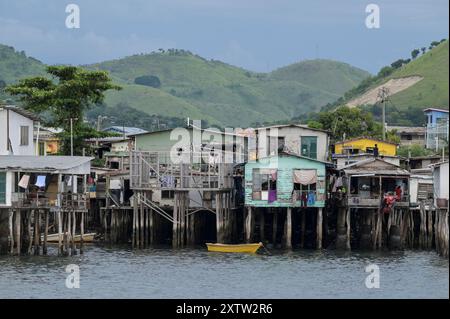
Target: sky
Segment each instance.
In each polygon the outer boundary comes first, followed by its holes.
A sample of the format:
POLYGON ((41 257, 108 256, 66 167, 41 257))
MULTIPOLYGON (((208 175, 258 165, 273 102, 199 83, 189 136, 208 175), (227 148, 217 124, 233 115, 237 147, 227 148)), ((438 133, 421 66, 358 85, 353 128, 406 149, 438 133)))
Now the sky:
POLYGON ((61 0, 0 0, 0 43, 11 46, 48 64, 89 64, 140 53, 146 53, 162 48, 173 48, 189 50, 205 58, 218 60, 254 71, 265 72, 299 61, 318 58, 342 61, 374 73, 399 58, 408 58, 413 49, 428 46, 431 41, 448 38, 449 0, 317 0, 313 1, 293 0, 61 0), (77 4, 80 10, 80 28, 66 28, 67 4, 77 4), (366 7, 369 3, 379 6, 379 28, 367 28, 366 23, 366 7))

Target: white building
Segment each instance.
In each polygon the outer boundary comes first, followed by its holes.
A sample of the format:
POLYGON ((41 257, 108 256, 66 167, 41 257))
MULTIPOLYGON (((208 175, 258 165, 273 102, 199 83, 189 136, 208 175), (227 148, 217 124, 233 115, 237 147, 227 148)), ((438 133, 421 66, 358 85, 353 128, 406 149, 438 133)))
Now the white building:
POLYGON ((306 125, 294 124, 288 124, 286 125, 277 125, 259 128, 255 129, 256 135, 256 145, 249 145, 249 151, 250 153, 249 158, 254 161, 255 157, 260 158, 277 153, 277 151, 283 150, 290 153, 306 157, 322 161, 326 161, 328 157, 329 136, 328 131, 318 129, 310 128, 306 125), (257 145, 257 154, 252 154, 257 145))
POLYGON ((442 208, 448 207, 449 193, 449 162, 447 161, 432 165, 434 185, 434 189, 435 205, 442 208))
POLYGON ((19 107, 9 106, 0 106, 0 155, 35 155, 36 149, 33 137, 34 123, 40 119, 34 114, 19 107))

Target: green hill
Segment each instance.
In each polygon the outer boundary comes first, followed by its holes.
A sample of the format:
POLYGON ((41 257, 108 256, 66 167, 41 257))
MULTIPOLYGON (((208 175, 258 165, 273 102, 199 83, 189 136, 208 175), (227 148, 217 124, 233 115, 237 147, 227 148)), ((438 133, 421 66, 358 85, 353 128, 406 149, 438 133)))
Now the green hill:
POLYGON ((0 79, 8 84, 16 81, 19 79, 30 76, 41 75, 45 74, 45 65, 36 59, 26 56, 25 52, 21 51, 22 52, 17 51, 12 47, 7 46, 0 44, 0 79))
POLYGON ((360 85, 345 93, 343 98, 324 108, 324 110, 335 108, 340 105, 359 106, 368 109, 378 117, 382 109, 377 105, 378 101, 377 91, 382 87, 387 87, 390 91, 389 101, 387 107, 387 116, 389 124, 406 125, 422 125, 424 120, 423 109, 430 107, 449 109, 449 41, 444 39, 441 43, 426 52, 415 59, 399 67, 388 67, 381 69, 378 75, 364 80, 360 85), (387 75, 383 74, 387 71, 387 75))
POLYGON ((167 51, 133 56, 86 66, 87 68, 106 70, 125 88, 121 91, 109 93, 106 100, 108 107, 121 103, 150 114, 160 113, 166 115, 206 119, 209 123, 222 125, 247 126, 256 122, 263 122, 269 119, 278 120, 286 120, 313 110, 318 110, 320 106, 333 101, 368 76, 367 72, 339 62, 324 60, 303 61, 268 73, 255 73, 214 60, 208 60, 184 50, 169 50, 167 51), (135 79, 144 76, 150 76, 159 78, 160 86, 154 87, 134 84, 135 79))
MULTIPOLYGON (((114 109, 104 109, 105 114, 116 114, 118 107, 127 107, 128 112, 134 109, 137 114, 170 118, 174 120, 188 117, 205 120, 210 124, 225 126, 243 126, 275 120, 282 121, 313 111, 318 111, 319 107, 334 100, 369 76, 369 73, 344 63, 327 60, 316 60, 304 61, 281 68, 269 73, 256 73, 215 60, 208 60, 184 50, 170 50, 137 55, 85 66, 85 68, 109 71, 114 81, 123 86, 123 90, 107 92, 105 102, 106 106, 114 109)), ((24 52, 16 52, 13 48, 0 45, 0 79, 7 84, 14 82, 21 78, 45 74, 45 65, 35 59, 26 56, 24 52)), ((88 112, 89 120, 95 120, 92 114, 98 114, 100 110, 96 107, 94 112, 88 112)), ((2 95, 0 90, 0 99, 4 99, 8 96, 2 95)))
POLYGON ((402 109, 413 107, 417 108, 428 107, 449 108, 449 41, 447 40, 415 60, 409 63, 399 70, 395 71, 390 78, 397 78, 417 75, 424 78, 414 85, 396 94, 391 97, 392 102, 398 107, 402 109))

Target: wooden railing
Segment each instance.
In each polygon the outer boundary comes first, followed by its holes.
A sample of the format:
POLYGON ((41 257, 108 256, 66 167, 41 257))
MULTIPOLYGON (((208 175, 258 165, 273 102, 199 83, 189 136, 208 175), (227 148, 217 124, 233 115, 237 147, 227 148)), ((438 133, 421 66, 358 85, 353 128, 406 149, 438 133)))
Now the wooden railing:
POLYGON ((88 196, 84 194, 72 193, 59 193, 38 192, 34 193, 12 193, 12 206, 16 208, 34 208, 36 209, 41 208, 45 209, 54 208, 58 207, 63 209, 84 210, 88 209, 89 200, 88 196))

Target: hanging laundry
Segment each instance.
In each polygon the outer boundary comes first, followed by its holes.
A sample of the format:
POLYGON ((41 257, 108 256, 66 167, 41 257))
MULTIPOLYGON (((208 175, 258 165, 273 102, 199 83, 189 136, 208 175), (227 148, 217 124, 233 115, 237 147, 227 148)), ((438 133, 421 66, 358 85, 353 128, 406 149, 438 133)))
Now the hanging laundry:
POLYGON ((307 194, 306 192, 302 192, 301 197, 301 203, 302 207, 306 207, 307 206, 308 198, 307 194))
POLYGON ((308 195, 308 197, 307 201, 308 205, 314 205, 315 203, 315 196, 314 192, 310 191, 308 195))
POLYGON ((35 185, 40 188, 45 188, 46 184, 46 176, 44 175, 38 175, 36 180, 35 185))
POLYGON ((109 189, 112 190, 120 190, 121 188, 121 181, 116 179, 117 180, 110 180, 110 184, 109 189))
POLYGON ((296 183, 304 185, 308 185, 316 183, 317 179, 317 171, 312 169, 309 169, 305 170, 294 170, 293 173, 293 179, 294 183, 296 183))
POLYGON ((25 189, 28 188, 29 181, 30 179, 30 175, 23 175, 18 184, 18 186, 25 189))
POLYGON ((299 194, 297 190, 293 190, 292 195, 292 202, 295 203, 299 200, 299 194))
POLYGON ((343 181, 342 177, 338 177, 335 182, 333 187, 332 192, 336 192, 338 187, 342 187, 343 185, 343 181))
POLYGON ((165 175, 167 176, 162 176, 160 179, 161 187, 164 187, 171 188, 175 187, 175 181, 174 177, 170 175, 165 175))
POLYGON ((268 202, 270 203, 276 201, 277 197, 277 191, 275 190, 269 190, 268 198, 268 202))

